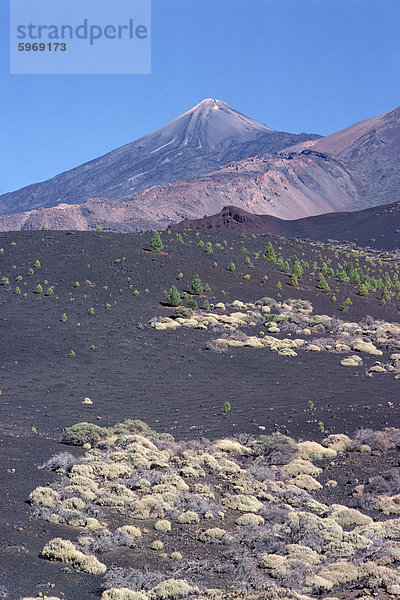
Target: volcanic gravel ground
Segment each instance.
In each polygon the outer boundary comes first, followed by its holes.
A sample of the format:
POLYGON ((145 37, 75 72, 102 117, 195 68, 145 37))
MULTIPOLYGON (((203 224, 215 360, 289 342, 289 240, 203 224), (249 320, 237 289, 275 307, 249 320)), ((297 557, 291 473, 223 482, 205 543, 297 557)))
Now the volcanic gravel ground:
MULTIPOLYGON (((297 358, 282 357, 267 349, 231 348, 221 355, 204 348, 207 342, 220 336, 214 332, 189 329, 157 332, 146 323, 154 316, 171 314, 173 310, 165 305, 163 290, 174 284, 181 290, 188 289, 195 273, 211 285, 211 292, 203 294, 212 302, 255 301, 264 296, 276 297, 276 281, 283 282, 282 299, 293 297, 312 300, 315 312, 353 321, 367 314, 390 321, 399 320, 395 302, 382 307, 376 295, 360 298, 350 284, 341 284, 337 303, 304 277, 297 288, 287 285, 288 276, 280 272, 277 266, 262 259, 254 260, 254 269, 248 270, 240 246, 263 253, 268 240, 267 236, 246 239, 220 234, 201 235, 202 239, 213 241, 214 253, 208 254, 198 246, 194 233, 183 236, 184 244, 163 232, 164 252, 155 254, 148 251, 151 233, 139 234, 40 232, 10 232, 0 235, 0 276, 7 276, 11 284, 0 287, 0 313, 2 342, 0 348, 0 462, 2 473, 0 484, 0 598, 15 599, 38 592, 84 600, 98 597, 100 579, 38 558, 39 552, 51 536, 74 537, 71 528, 44 523, 34 518, 26 500, 31 490, 52 480, 53 475, 36 468, 52 455, 66 449, 59 443, 62 428, 80 421, 91 421, 105 426, 128 418, 141 419, 160 432, 170 432, 179 439, 202 437, 216 438, 245 432, 257 436, 261 425, 271 432, 277 429, 298 439, 323 439, 316 422, 323 421, 327 433, 353 433, 359 426, 380 429, 386 426, 400 427, 398 404, 400 382, 388 374, 367 377, 365 372, 377 357, 364 356, 364 365, 354 369, 339 367, 341 355, 299 351, 297 358), (354 304, 346 314, 337 310, 345 296, 351 298, 354 304), (45 290, 54 284, 54 296, 34 292, 39 282, 45 290), (221 414, 223 402, 229 401, 232 408, 227 417, 221 414), (216 251, 214 243, 228 239, 228 248, 216 251), (231 260, 238 268, 233 274, 226 269, 231 260), (306 409, 309 399, 315 403, 313 413, 306 409), (85 397, 91 397, 93 405, 81 404, 85 397), (23 293, 18 296, 13 291, 17 284, 23 293), (62 313, 67 314, 67 322, 60 321, 62 313), (22 281, 14 283, 16 275, 22 275, 22 281), (32 267, 38 258, 42 267, 32 267), (270 280, 260 282, 266 273, 270 280), (249 271, 251 280, 242 278, 249 271), (76 357, 67 356, 72 348, 76 357), (176 278, 182 272, 182 282, 176 278)), ((311 262, 320 259, 308 244, 278 240, 288 258, 295 252, 311 262)))

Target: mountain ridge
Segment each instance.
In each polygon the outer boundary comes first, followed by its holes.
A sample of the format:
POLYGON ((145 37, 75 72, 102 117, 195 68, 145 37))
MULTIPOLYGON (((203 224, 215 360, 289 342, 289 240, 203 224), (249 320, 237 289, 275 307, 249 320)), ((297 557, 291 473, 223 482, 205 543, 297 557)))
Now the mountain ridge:
POLYGON ((293 237, 310 238, 314 240, 325 241, 332 239, 342 241, 355 242, 359 245, 388 250, 400 248, 400 200, 393 203, 351 212, 335 212, 292 220, 284 220, 268 215, 254 214, 234 206, 226 206, 217 214, 195 220, 188 220, 169 226, 172 231, 181 232, 188 229, 207 232, 214 231, 244 233, 270 234, 293 238, 293 237))

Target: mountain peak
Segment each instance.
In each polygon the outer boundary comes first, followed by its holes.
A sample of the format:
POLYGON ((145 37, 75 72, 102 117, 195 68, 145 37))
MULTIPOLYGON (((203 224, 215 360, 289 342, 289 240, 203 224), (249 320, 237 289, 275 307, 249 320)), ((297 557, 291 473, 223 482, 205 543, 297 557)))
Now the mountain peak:
POLYGON ((211 149, 219 149, 221 144, 233 144, 254 141, 260 134, 271 133, 272 129, 244 115, 238 111, 230 107, 227 103, 217 99, 206 98, 181 115, 150 135, 162 138, 164 144, 172 140, 179 141, 179 145, 190 147, 194 149, 206 148, 211 149))

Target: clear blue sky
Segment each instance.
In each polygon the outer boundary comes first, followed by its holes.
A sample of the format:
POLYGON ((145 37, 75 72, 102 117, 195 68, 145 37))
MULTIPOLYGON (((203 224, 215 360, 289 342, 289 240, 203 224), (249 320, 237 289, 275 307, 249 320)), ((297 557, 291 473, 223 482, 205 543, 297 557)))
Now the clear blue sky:
POLYGON ((152 75, 97 76, 49 75, 9 75, 8 26, 8 0, 0 0, 0 130, 1 134, 0 175, 0 194, 47 178, 87 161, 150 132, 208 96, 226 101, 235 108, 277 130, 327 134, 400 105, 400 0, 152 0, 152 75))

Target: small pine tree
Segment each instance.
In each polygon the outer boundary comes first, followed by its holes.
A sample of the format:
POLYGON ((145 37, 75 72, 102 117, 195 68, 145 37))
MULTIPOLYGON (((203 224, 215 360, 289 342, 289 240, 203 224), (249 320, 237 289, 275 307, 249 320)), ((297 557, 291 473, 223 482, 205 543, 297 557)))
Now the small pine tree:
POLYGON ((270 242, 269 241, 266 249, 264 253, 264 257, 266 261, 267 260, 271 262, 276 262, 277 259, 272 243, 270 242))
POLYGON ((234 262, 230 262, 229 267, 228 265, 228 270, 233 272, 234 271, 236 270, 236 267, 234 262))
POLYGON ((319 283, 318 287, 323 290, 328 291, 330 291, 330 289, 329 285, 326 280, 322 272, 320 272, 319 275, 319 283))
POLYGON ((213 250, 211 242, 207 242, 206 247, 206 252, 209 253, 213 253, 213 250))
POLYGON ((298 285, 298 280, 296 274, 294 272, 291 274, 290 283, 291 285, 297 287, 298 285))
POLYGON ((159 232, 155 231, 153 237, 151 241, 151 251, 156 253, 162 251, 164 247, 159 232))
POLYGON ((352 302, 350 298, 346 298, 342 303, 340 309, 340 310, 345 311, 347 311, 352 304, 352 302))
POLYGON ((290 267, 288 262, 287 260, 285 261, 284 262, 282 266, 282 271, 285 273, 290 273, 290 267))
POLYGON ((42 284, 38 284, 36 288, 36 293, 42 293, 43 289, 41 285, 42 284))
POLYGON ((279 291, 282 291, 282 287, 283 287, 281 282, 279 280, 276 285, 276 289, 279 291))
POLYGON ((191 289, 191 294, 197 295, 201 295, 203 293, 204 289, 203 285, 200 278, 198 274, 195 274, 195 275, 192 282, 191 289))
POLYGON ((225 416, 231 409, 231 406, 229 402, 227 401, 226 401, 223 406, 222 408, 222 412, 225 416))
POLYGON ((179 293, 175 285, 170 288, 170 293, 167 298, 169 305, 175 307, 182 305, 182 301, 180 297, 179 293))
POLYGON ((363 296, 368 295, 368 289, 365 283, 363 283, 360 287, 358 291, 358 295, 363 296))
POLYGON ((293 264, 292 273, 296 275, 296 277, 301 277, 303 274, 303 269, 300 263, 301 262, 296 262, 293 264))
POLYGON ((391 295, 387 287, 385 286, 384 286, 382 291, 381 302, 382 305, 385 305, 387 301, 391 299, 391 295))
POLYGON ((196 300, 194 299, 189 299, 187 302, 187 304, 190 309, 194 309, 198 308, 198 304, 196 300))
POLYGON ((205 300, 204 301, 203 308, 206 310, 210 310, 210 303, 207 299, 205 300))

